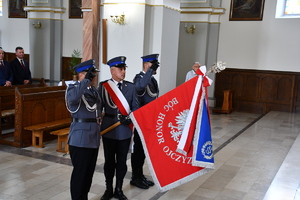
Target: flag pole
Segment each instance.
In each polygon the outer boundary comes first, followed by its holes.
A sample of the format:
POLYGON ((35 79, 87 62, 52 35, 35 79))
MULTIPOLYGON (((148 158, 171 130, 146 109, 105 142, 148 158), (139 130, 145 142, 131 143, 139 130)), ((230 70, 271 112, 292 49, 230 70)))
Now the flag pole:
POLYGON ((119 121, 114 124, 110 126, 104 130, 100 132, 100 135, 103 135, 115 128, 120 125, 121 125, 120 121, 119 121))

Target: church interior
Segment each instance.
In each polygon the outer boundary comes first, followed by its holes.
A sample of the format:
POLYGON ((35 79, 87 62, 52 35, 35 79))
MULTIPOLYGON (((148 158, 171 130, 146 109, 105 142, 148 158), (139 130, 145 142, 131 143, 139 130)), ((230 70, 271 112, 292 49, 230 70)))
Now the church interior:
MULTIPOLYGON (((128 199, 141 200, 166 200, 170 199, 183 200, 299 200, 300 171, 298 155, 300 150, 300 117, 300 74, 298 58, 300 23, 300 4, 294 14, 280 15, 289 0, 258 0, 254 1, 216 0, 134 0, 130 1, 112 0, 0 0, 0 46, 5 52, 4 60, 10 61, 15 58, 15 48, 19 46, 24 47, 25 59, 29 62, 33 80, 30 87, 22 85, 10 87, 0 86, 0 107, 1 111, 0 136, 0 199, 57 200, 70 200, 70 180, 72 165, 67 144, 68 134, 67 130, 55 132, 70 127, 70 115, 65 105, 65 92, 68 82, 77 81, 69 67, 74 55, 82 61, 94 59, 99 70, 98 83, 111 77, 107 60, 117 56, 126 56, 127 67, 125 80, 132 81, 135 75, 142 70, 142 55, 158 53, 160 66, 155 77, 158 82, 161 96, 183 84, 187 73, 191 70, 194 63, 198 62, 209 71, 219 60, 227 66, 223 71, 208 73, 207 77, 213 81, 206 94, 210 109, 211 135, 212 135, 215 169, 197 178, 170 190, 162 192, 154 185, 148 189, 141 189, 131 186, 130 179, 132 174, 130 153, 127 160, 128 170, 124 181, 123 190, 128 199), (43 124, 43 132, 33 130, 38 124, 43 124)), ((101 141, 98 158, 89 196, 91 200, 100 199, 105 190, 104 163, 103 146, 101 141)), ((148 164, 144 163, 144 171, 147 178, 152 179, 148 164)))

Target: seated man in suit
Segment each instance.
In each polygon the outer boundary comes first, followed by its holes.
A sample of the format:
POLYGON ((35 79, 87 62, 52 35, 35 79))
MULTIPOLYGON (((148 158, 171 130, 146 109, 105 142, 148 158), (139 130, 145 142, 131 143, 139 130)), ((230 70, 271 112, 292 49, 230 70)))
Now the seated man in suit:
POLYGON ((29 68, 29 63, 23 59, 24 57, 24 51, 22 47, 16 47, 15 54, 16 52, 16 58, 10 62, 10 66, 13 73, 13 85, 20 85, 31 84, 32 80, 31 76, 31 72, 29 68))
POLYGON ((12 86, 13 76, 12 72, 10 68, 9 61, 8 63, 5 59, 4 61, 4 51, 0 46, 0 86, 12 86))

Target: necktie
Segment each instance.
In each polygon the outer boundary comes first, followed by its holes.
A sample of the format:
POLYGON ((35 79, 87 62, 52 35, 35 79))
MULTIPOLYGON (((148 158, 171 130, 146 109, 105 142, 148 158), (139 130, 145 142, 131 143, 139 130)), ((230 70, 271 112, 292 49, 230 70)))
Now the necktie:
POLYGON ((5 67, 3 61, 0 62, 0 63, 3 69, 5 69, 5 67))
POLYGON ((121 85, 120 81, 117 85, 118 85, 119 90, 121 90, 122 83, 121 85))
POLYGON ((21 64, 24 70, 26 70, 23 60, 21 60, 21 64))

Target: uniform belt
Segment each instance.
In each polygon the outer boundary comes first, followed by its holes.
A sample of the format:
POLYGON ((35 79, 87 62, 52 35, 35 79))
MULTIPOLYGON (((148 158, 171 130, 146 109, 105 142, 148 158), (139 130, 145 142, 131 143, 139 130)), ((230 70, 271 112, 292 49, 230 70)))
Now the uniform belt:
POLYGON ((115 118, 116 116, 117 115, 110 114, 106 114, 105 112, 105 116, 111 118, 115 118))
POLYGON ((72 118, 72 122, 98 122, 96 118, 72 118))

